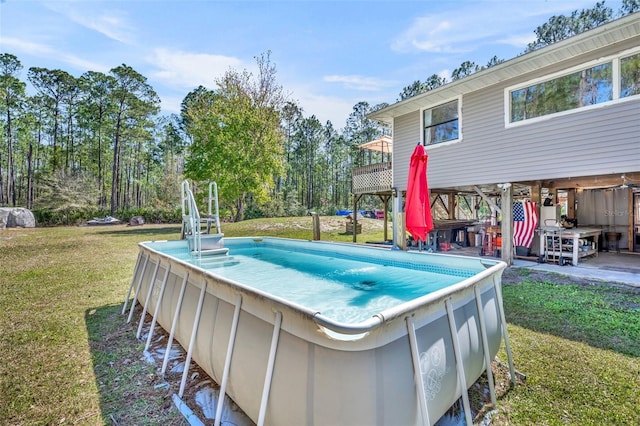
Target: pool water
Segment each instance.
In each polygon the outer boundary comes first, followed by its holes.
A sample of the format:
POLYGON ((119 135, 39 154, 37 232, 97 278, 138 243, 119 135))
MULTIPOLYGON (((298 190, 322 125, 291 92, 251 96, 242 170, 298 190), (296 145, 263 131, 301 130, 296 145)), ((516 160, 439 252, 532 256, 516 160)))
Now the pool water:
POLYGON ((226 244, 230 250, 228 256, 193 257, 182 248, 161 247, 161 251, 207 270, 213 274, 242 284, 319 312, 328 317, 343 323, 358 323, 384 310, 459 282, 462 277, 441 272, 439 268, 420 268, 409 262, 387 262, 375 257, 354 256, 351 252, 346 256, 337 251, 333 253, 307 249, 303 246, 291 247, 275 245, 247 244, 226 244))

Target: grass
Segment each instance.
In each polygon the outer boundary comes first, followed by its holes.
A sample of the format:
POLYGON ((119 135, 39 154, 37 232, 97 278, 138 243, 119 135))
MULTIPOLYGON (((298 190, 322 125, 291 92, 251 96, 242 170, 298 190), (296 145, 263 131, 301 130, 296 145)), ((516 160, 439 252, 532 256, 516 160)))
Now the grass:
POLYGON ((525 385, 511 390, 499 404, 500 410, 493 424, 580 425, 640 425, 640 308, 640 289, 610 283, 592 282, 549 273, 530 274, 525 270, 510 269, 503 278, 503 296, 511 343, 517 369, 527 375, 525 385))
POLYGON ((141 361, 142 348, 119 314, 137 255, 136 241, 179 236, 179 226, 168 227, 120 228, 58 228, 5 230, 0 232, 0 257, 2 264, 0 289, 0 424, 24 425, 75 424, 157 424, 157 419, 162 419, 165 424, 182 424, 182 419, 167 401, 170 396, 154 391, 149 384, 153 379, 153 368, 141 361), (130 401, 140 393, 147 407, 138 407, 130 401))
MULTIPOLYGON (((135 330, 120 313, 136 260, 138 241, 179 238, 179 226, 146 225, 142 227, 77 227, 0 230, 0 424, 17 425, 79 424, 84 425, 115 424, 120 425, 185 424, 171 402, 172 389, 154 386, 162 381, 155 366, 147 363, 142 356, 143 343, 135 340, 135 330)), ((525 383, 510 390, 500 399, 492 425, 562 425, 640 424, 640 290, 573 280, 559 275, 510 270, 504 276, 504 301, 516 369, 527 376, 525 383)), ((265 235, 310 239, 311 235, 311 217, 303 218, 256 220, 222 226, 226 236, 265 235)), ((344 219, 322 217, 322 240, 351 241, 353 236, 344 234, 344 219)), ((382 241, 381 221, 366 220, 357 241, 382 241)), ((503 349, 498 357, 507 361, 503 349)))

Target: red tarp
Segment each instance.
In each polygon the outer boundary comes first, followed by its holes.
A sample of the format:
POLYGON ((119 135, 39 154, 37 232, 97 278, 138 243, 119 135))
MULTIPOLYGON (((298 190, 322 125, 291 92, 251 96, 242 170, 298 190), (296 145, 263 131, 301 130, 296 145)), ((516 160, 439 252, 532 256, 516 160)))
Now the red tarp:
POLYGON ((433 224, 427 180, 427 166, 428 156, 425 151, 423 145, 418 144, 415 149, 411 157, 410 164, 406 195, 405 214, 406 212, 406 229, 416 241, 427 241, 428 232, 434 228, 433 224))

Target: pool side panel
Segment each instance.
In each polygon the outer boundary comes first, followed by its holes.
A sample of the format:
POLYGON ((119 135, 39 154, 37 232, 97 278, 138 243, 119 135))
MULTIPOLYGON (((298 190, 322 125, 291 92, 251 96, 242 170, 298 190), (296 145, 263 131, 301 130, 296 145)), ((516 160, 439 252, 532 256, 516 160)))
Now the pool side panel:
MULTIPOLYGON (((189 270, 189 279, 177 326, 176 338, 184 348, 188 346, 200 289, 206 279, 207 289, 192 359, 217 382, 221 382, 234 307, 233 302, 239 293, 242 298, 242 307, 228 381, 227 393, 253 420, 257 422, 276 312, 282 312, 282 330, 279 338, 272 381, 264 424, 418 424, 422 421, 419 415, 411 354, 406 328, 406 315, 412 315, 416 329, 421 371, 430 421, 434 422, 461 396, 444 302, 449 296, 453 304, 467 383, 472 385, 484 370, 484 358, 472 286, 424 305, 418 306, 411 312, 390 318, 357 340, 337 340, 327 335, 308 312, 222 280, 198 268, 170 258, 141 245, 141 250, 149 253, 150 258, 137 299, 144 304, 155 263, 162 261, 147 311, 154 312, 158 299, 161 278, 169 261, 172 265, 157 321, 166 330, 170 329, 184 273, 189 270)), ((479 283, 492 359, 497 352, 501 341, 501 327, 493 283, 493 274, 482 278, 479 283)))

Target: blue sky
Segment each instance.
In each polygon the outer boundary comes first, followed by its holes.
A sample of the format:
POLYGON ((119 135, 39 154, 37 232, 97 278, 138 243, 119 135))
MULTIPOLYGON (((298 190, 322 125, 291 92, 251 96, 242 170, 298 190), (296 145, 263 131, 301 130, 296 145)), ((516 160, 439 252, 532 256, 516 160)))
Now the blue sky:
MULTIPOLYGON (((519 55, 534 38, 533 30, 553 16, 595 6, 596 0, 509 0, 337 1, 305 0, 290 1, 136 0, 104 1, 91 0, 75 1, 0 0, 0 52, 15 54, 24 66, 21 77, 25 82, 28 68, 33 66, 64 70, 77 77, 88 70, 106 72, 121 64, 129 65, 146 77, 161 99, 163 113, 177 113, 186 94, 199 85, 215 89, 215 79, 230 69, 254 71, 256 56, 269 51, 277 69, 277 79, 291 99, 297 101, 306 116, 314 115, 323 123, 330 119, 336 129, 341 129, 356 103, 364 100, 372 106, 382 102, 395 103, 402 89, 418 79, 423 80, 435 73, 449 78, 452 70, 468 59, 484 66, 493 55, 505 60, 519 55)), ((604 3, 617 13, 621 2, 608 0, 604 3)))

